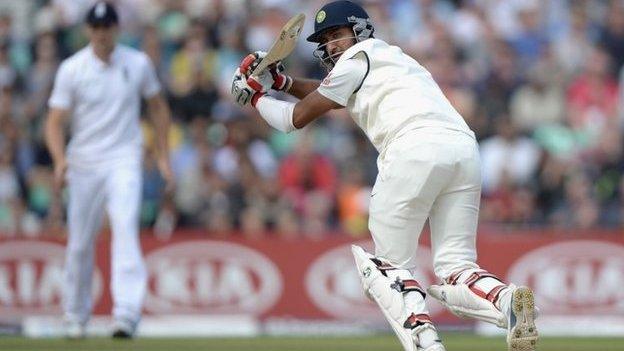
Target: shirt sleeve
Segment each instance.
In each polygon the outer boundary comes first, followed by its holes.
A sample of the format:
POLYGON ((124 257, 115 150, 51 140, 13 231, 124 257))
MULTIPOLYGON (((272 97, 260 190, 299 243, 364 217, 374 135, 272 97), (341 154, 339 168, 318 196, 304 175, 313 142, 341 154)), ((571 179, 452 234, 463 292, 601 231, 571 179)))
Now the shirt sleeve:
POLYGON ((144 98, 150 98, 160 92, 161 86, 159 81, 153 64, 150 58, 146 54, 144 57, 145 59, 143 67, 143 78, 141 86, 141 93, 144 98))
POLYGON ((322 82, 317 90, 323 96, 345 107, 349 99, 356 91, 360 87, 368 72, 368 60, 358 55, 349 59, 343 61, 339 61, 328 75, 322 82))
POLYGON ((51 108, 70 109, 73 101, 72 98, 73 91, 72 84, 72 77, 70 68, 66 62, 63 62, 60 66, 56 74, 53 89, 50 97, 48 101, 48 106, 51 108))

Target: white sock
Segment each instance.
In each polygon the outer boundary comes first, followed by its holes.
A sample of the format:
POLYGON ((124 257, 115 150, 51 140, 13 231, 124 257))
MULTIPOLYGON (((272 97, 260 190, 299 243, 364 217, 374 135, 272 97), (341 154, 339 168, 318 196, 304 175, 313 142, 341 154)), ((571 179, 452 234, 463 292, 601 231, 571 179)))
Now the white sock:
POLYGON ((500 311, 506 315, 509 313, 510 309, 511 300, 513 289, 509 288, 511 287, 505 287, 499 294, 499 296, 496 304, 495 305, 500 311))

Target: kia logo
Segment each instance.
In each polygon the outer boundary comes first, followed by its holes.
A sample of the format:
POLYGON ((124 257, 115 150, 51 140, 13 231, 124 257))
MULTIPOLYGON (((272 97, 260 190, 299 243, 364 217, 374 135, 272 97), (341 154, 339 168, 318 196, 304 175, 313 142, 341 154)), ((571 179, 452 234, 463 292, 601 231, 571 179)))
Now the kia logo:
MULTIPOLYGON (((36 241, 9 241, 0 243, 0 315, 24 316, 31 314, 57 314, 61 312, 62 294, 65 286, 63 269, 65 248, 60 244, 36 241)), ((96 269, 94 273, 92 295, 95 303, 102 294, 102 280, 100 272, 96 269)))
POLYGON ((539 248, 528 253, 515 262, 508 274, 509 281, 519 284, 531 286, 534 290, 538 306, 542 311, 553 314, 624 314, 624 246, 602 241, 577 240, 557 243, 539 248))
POLYGON ((259 252, 241 245, 223 242, 202 240, 170 245, 150 253, 146 259, 149 278, 148 290, 145 302, 145 309, 154 313, 246 313, 258 315, 268 310, 276 303, 282 292, 282 279, 278 268, 267 258, 259 252))
MULTIPOLYGON (((305 280, 306 289, 310 297, 317 307, 332 317, 343 319, 354 319, 365 318, 369 320, 378 318, 382 316, 378 307, 364 295, 360 278, 350 249, 351 243, 329 250, 314 261, 307 272, 305 280)), ((431 255, 429 249, 421 246, 418 250, 418 268, 414 276, 422 286, 425 287, 433 283, 436 279, 431 271, 431 255)), ((431 314, 438 312, 443 308, 438 303, 431 303, 428 298, 427 305, 431 314)), ((373 252, 371 241, 365 241, 355 244, 363 247, 369 252, 373 252)))

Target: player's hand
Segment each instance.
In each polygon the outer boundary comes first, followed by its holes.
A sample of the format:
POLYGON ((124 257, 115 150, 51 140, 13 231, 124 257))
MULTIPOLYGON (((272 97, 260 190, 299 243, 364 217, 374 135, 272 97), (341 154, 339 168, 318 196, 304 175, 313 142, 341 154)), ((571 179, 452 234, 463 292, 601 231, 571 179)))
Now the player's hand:
POLYGON ((292 85, 293 81, 292 77, 281 72, 285 70, 280 60, 276 66, 269 66, 269 71, 274 81, 272 88, 275 90, 287 92, 292 85))
POLYGON ((60 192, 63 188, 65 184, 65 178, 67 170, 67 164, 66 160, 62 159, 54 164, 54 189, 56 192, 60 192))
POLYGON ((231 93, 235 100, 237 104, 241 106, 245 106, 246 104, 251 102, 255 108, 255 104, 260 97, 266 93, 256 90, 250 87, 245 76, 241 74, 240 69, 241 68, 237 68, 232 81, 231 93))
MULTIPOLYGON (((262 72, 258 72, 257 75, 262 79, 256 79, 262 86, 264 91, 268 91, 270 89, 281 91, 287 91, 292 84, 292 78, 289 76, 283 73, 285 69, 281 61, 268 66, 268 69, 262 72), (269 79, 263 76, 267 70, 272 79, 271 86, 268 85, 269 79)), ((266 56, 266 52, 262 51, 257 51, 246 56, 241 62, 239 66, 240 72, 249 79, 251 74, 258 65, 266 56)), ((247 82, 253 87, 254 82, 247 82)))
POLYGON ((257 74, 248 77, 246 81, 249 86, 256 91, 264 93, 268 92, 274 84, 274 80, 269 71, 265 70, 257 74))
POLYGON ((258 65, 263 60, 267 53, 263 51, 256 51, 247 55, 241 62, 239 66, 240 72, 242 74, 248 78, 258 65))

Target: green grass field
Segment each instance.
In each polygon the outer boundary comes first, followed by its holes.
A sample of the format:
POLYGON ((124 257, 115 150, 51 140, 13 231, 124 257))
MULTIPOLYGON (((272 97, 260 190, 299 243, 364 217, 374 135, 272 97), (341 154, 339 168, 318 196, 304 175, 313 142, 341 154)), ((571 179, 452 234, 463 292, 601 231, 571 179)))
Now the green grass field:
MULTIPOLYGON (((45 350, 50 351, 102 351, 106 350, 117 351, 221 351, 376 351, 402 351, 401 347, 392 335, 384 335, 375 337, 309 337, 305 338, 291 337, 270 337, 239 339, 170 339, 146 338, 127 341, 119 341, 101 338, 72 341, 60 339, 29 339, 13 337, 0 337, 0 350, 25 351, 45 350)), ((537 350, 544 351, 624 351, 624 338, 541 338, 537 350)), ((506 350, 503 338, 483 338, 467 334, 445 333, 443 339, 448 351, 483 351, 506 350)))

